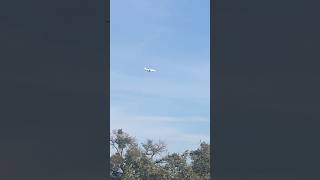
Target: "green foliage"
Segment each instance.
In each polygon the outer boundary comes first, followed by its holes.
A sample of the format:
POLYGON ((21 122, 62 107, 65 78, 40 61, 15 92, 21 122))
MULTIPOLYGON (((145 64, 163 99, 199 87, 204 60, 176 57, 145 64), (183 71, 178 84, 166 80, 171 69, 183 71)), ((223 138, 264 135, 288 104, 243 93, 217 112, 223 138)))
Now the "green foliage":
POLYGON ((195 173, 201 175, 199 176, 204 177, 209 176, 210 172, 210 145, 203 142, 200 144, 200 148, 194 151, 191 151, 190 154, 192 162, 192 168, 195 173))
POLYGON ((183 153, 182 155, 175 153, 171 154, 170 154, 163 158, 163 160, 165 163, 164 168, 168 173, 168 179, 190 179, 191 173, 192 175, 191 168, 188 166, 187 161, 187 153, 183 153))
POLYGON ((164 142, 160 141, 156 143, 153 141, 148 139, 145 143, 142 143, 140 147, 134 138, 125 133, 120 129, 118 130, 114 130, 110 140, 111 147, 116 151, 110 156, 110 179, 117 180, 210 180, 210 145, 204 142, 201 143, 198 149, 191 151, 186 151, 181 154, 175 153, 163 155, 166 150, 166 146, 164 142))

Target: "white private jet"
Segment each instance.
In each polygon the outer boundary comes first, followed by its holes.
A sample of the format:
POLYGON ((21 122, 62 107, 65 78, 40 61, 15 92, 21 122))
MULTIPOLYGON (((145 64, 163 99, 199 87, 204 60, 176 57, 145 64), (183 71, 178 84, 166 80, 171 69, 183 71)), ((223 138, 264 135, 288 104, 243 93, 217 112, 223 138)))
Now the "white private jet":
POLYGON ((144 66, 144 70, 147 72, 156 72, 156 70, 154 69, 149 68, 145 67, 144 66))

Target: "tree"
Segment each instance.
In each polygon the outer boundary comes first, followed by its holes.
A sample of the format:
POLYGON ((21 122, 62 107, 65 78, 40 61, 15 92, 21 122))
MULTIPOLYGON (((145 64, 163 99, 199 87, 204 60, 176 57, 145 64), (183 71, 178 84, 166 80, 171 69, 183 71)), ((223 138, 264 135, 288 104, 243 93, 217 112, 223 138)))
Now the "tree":
POLYGON ((188 155, 188 150, 181 154, 181 155, 177 153, 169 154, 165 157, 163 159, 164 164, 164 168, 168 173, 168 178, 166 179, 183 179, 187 180, 190 179, 191 173, 192 175, 191 169, 188 165, 187 161, 188 155))
POLYGON ((115 154, 110 157, 111 163, 110 161, 111 170, 110 168, 112 178, 117 179, 119 179, 125 172, 125 159, 124 154, 125 150, 131 146, 133 146, 135 142, 135 139, 131 137, 126 133, 123 132, 122 129, 118 129, 120 130, 115 130, 114 129, 113 134, 110 139, 110 143, 112 147, 116 150, 115 154))
POLYGON ((182 179, 187 180, 210 180, 210 145, 206 143, 202 142, 199 148, 193 151, 186 151, 180 154, 176 153, 169 153, 165 155, 162 154, 167 151, 165 143, 161 141, 156 143, 149 139, 144 143, 139 146, 135 139, 120 129, 118 130, 114 130, 110 140, 110 145, 115 151, 110 158, 110 164, 111 168, 110 179, 117 180, 170 180, 178 180, 182 179))
POLYGON ((210 179, 210 145, 204 142, 203 141, 200 145, 200 146, 201 147, 196 150, 190 152, 190 156, 192 161, 192 171, 194 172, 201 177, 205 179, 210 179))
POLYGON ((165 151, 166 151, 166 146, 164 142, 160 141, 158 143, 154 143, 152 140, 148 139, 146 143, 142 143, 142 147, 144 148, 144 154, 148 156, 149 156, 150 159, 153 160, 154 156, 159 155, 165 151))

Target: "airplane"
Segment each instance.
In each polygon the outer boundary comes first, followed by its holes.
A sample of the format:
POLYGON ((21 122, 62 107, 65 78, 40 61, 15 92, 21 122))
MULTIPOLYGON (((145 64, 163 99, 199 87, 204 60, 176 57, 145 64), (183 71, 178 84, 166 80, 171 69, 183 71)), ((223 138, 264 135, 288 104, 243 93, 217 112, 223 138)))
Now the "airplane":
POLYGON ((156 72, 156 70, 154 69, 149 68, 145 67, 144 70, 147 72, 156 72))

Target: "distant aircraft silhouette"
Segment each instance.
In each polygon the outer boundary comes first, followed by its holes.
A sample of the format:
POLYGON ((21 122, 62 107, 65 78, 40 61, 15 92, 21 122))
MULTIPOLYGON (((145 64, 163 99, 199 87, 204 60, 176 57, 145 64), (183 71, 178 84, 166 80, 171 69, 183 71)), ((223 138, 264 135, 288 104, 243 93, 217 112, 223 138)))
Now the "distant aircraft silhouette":
POLYGON ((149 68, 145 67, 144 70, 147 72, 156 72, 156 70, 154 69, 149 68))

